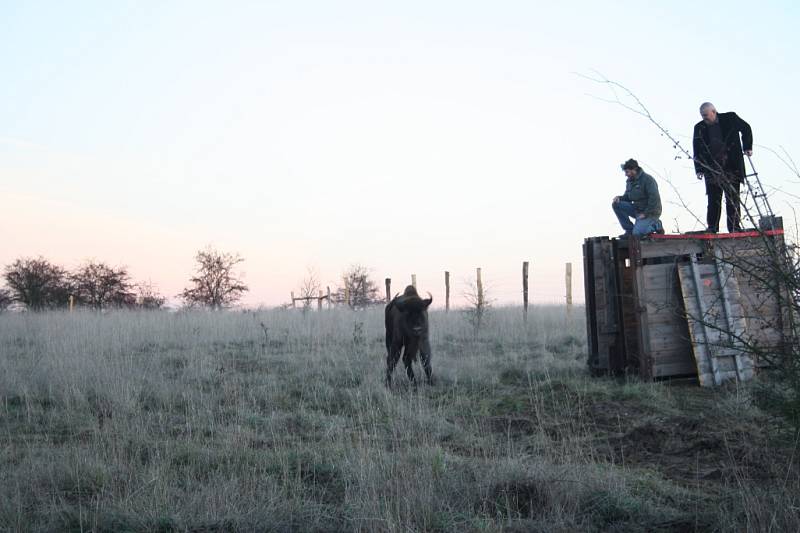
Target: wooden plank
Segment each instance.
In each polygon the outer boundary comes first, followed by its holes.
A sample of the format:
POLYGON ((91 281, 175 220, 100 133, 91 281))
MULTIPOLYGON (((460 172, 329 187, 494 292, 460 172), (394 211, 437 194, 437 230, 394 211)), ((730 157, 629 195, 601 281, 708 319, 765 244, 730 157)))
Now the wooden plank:
POLYGON ((678 282, 677 273, 677 263, 664 263, 653 265, 648 264, 643 266, 644 272, 644 286, 645 290, 649 290, 657 288, 662 289, 676 286, 678 282))
POLYGON ((719 377, 717 371, 712 347, 709 342, 707 329, 703 322, 706 312, 703 300, 699 295, 699 291, 702 286, 697 262, 693 258, 688 264, 679 266, 679 275, 684 296, 684 302, 687 315, 695 362, 696 362, 698 379, 701 385, 706 387, 718 384, 719 377), (691 290, 695 291, 693 295, 688 294, 691 290))
POLYGON ((660 348, 652 352, 654 359, 657 359, 661 361, 675 359, 677 360, 682 359, 687 359, 693 361, 692 348, 687 338, 685 344, 680 346, 677 345, 669 348, 660 348))
POLYGON ((697 375, 697 371, 693 359, 687 363, 683 362, 670 363, 666 364, 658 364, 654 366, 654 377, 667 377, 685 375, 697 375))
POLYGON ((753 377, 753 361, 742 351, 740 342, 736 340, 745 334, 746 326, 741 305, 737 282, 731 266, 716 259, 712 264, 701 264, 694 261, 679 267, 679 274, 689 328, 690 337, 698 372, 698 378, 702 386, 717 385, 733 376, 743 382, 753 377))
POLYGON ((688 240, 658 241, 648 241, 644 240, 640 242, 640 257, 644 259, 650 258, 678 256, 700 253, 703 251, 703 245, 700 241, 688 240))
POLYGON ((685 349, 692 350, 692 343, 690 338, 682 337, 677 328, 674 335, 667 335, 651 337, 650 345, 652 353, 670 350, 681 350, 685 349))

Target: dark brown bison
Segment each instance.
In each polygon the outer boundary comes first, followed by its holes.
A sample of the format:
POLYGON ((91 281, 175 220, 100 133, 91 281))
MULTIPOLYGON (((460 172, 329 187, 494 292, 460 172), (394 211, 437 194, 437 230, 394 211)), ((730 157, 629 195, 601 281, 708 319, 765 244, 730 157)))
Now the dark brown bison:
POLYGON ((385 308, 385 319, 387 358, 386 382, 387 386, 391 385, 393 371, 400 358, 401 349, 408 378, 415 383, 415 377, 412 364, 416 359, 418 350, 421 354, 421 362, 426 375, 426 381, 431 382, 431 351, 428 333, 428 307, 432 302, 432 296, 428 293, 429 299, 421 299, 413 286, 408 285, 402 295, 397 295, 385 308))

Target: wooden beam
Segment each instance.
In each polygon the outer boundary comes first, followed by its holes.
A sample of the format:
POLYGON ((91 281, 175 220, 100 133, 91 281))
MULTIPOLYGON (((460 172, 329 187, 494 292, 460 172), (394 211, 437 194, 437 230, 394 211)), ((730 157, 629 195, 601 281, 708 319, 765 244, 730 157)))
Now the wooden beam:
POLYGON ((481 269, 479 266, 476 270, 477 276, 477 303, 479 308, 483 308, 484 299, 483 286, 482 282, 481 269))
POLYGON ((568 315, 571 315, 572 307, 572 263, 568 262, 566 264, 565 276, 566 294, 566 299, 567 311, 568 315))
POLYGON ((450 272, 445 270, 445 311, 449 313, 450 303, 450 272))
POLYGON ((528 261, 524 261, 522 271, 523 298, 523 317, 525 322, 527 322, 528 310, 528 285, 529 263, 528 261))

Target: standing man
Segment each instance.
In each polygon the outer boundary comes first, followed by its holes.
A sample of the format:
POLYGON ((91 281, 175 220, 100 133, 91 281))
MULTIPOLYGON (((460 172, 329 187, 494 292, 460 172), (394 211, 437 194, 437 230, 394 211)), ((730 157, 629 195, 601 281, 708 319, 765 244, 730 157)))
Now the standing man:
POLYGON ((727 221, 727 228, 730 233, 741 231, 740 200, 740 187, 745 177, 745 168, 743 154, 752 155, 753 138, 751 127, 734 112, 718 113, 713 104, 706 102, 700 106, 701 121, 694 126, 693 140, 694 162, 697 179, 705 179, 707 202, 707 232, 717 233, 719 229, 722 195, 725 193, 727 221))
POLYGON ((619 236, 625 239, 631 236, 640 237, 654 233, 664 233, 660 219, 662 208, 657 184, 653 177, 643 171, 636 160, 629 158, 621 167, 627 179, 625 194, 613 198, 612 207, 625 233, 619 236))

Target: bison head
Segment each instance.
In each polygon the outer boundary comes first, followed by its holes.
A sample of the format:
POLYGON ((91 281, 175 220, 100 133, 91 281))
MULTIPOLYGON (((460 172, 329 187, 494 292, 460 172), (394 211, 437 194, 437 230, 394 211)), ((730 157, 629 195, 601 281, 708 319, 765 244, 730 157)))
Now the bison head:
POLYGON ((428 319, 427 314, 427 310, 432 302, 432 295, 428 293, 429 298, 423 299, 418 296, 412 286, 408 286, 404 295, 396 298, 395 303, 397 309, 403 313, 404 328, 409 333, 416 337, 422 336, 426 332, 428 319))

